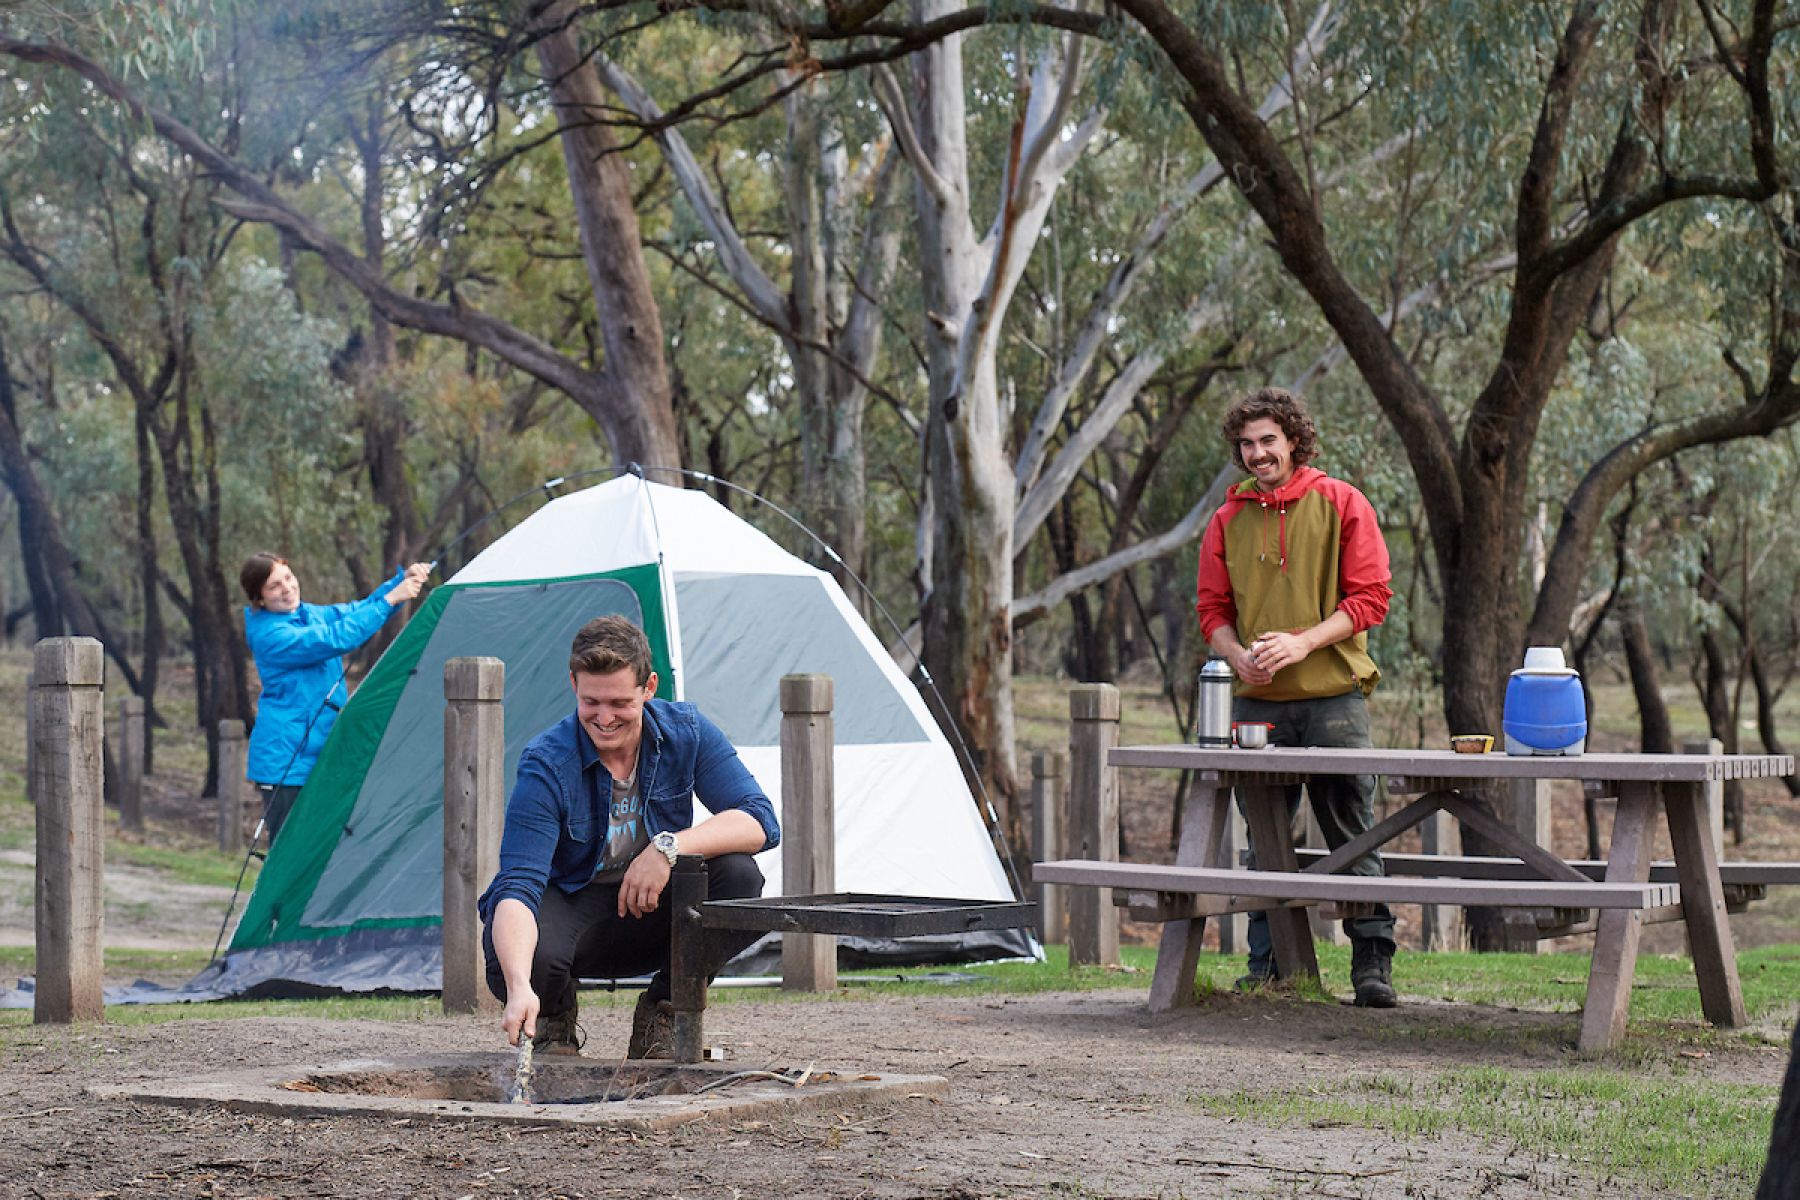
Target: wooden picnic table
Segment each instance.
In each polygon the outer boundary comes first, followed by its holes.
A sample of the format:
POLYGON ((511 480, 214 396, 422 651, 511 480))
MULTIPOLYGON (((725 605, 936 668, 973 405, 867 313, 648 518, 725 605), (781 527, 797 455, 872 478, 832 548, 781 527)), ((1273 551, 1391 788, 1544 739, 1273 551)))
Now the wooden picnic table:
POLYGON ((1703 1011, 1714 1025, 1733 1027, 1746 1019, 1705 791, 1710 781, 1784 776, 1795 770, 1792 756, 1700 754, 1594 754, 1530 757, 1431 750, 1290 748, 1251 750, 1171 745, 1111 747, 1102 770, 1076 774, 1074 784, 1117 796, 1113 772, 1120 768, 1176 768, 1194 773, 1182 815, 1180 844, 1174 867, 1088 860, 1042 863, 1034 873, 1039 882, 1123 888, 1130 904, 1164 922, 1151 999, 1152 1010, 1190 1004, 1205 916, 1256 908, 1268 910, 1277 970, 1283 977, 1318 972, 1305 906, 1319 901, 1537 906, 1599 911, 1579 1044, 1583 1050, 1610 1048, 1624 1033, 1641 929, 1650 911, 1673 917, 1676 901, 1689 936, 1703 1011), (1461 794, 1465 789, 1536 779, 1579 780, 1589 794, 1618 798, 1603 876, 1600 880, 1496 820, 1461 794), (1417 797, 1367 832, 1301 870, 1292 846, 1281 787, 1318 775, 1383 775, 1391 795, 1417 797), (1455 877, 1453 860, 1445 860, 1444 879, 1374 878, 1334 874, 1441 810, 1517 856, 1520 869, 1512 879, 1455 877), (1234 788, 1242 798, 1259 869, 1247 872, 1223 861, 1228 808, 1234 788), (1659 806, 1666 814, 1674 855, 1674 883, 1650 881, 1654 819, 1659 806))

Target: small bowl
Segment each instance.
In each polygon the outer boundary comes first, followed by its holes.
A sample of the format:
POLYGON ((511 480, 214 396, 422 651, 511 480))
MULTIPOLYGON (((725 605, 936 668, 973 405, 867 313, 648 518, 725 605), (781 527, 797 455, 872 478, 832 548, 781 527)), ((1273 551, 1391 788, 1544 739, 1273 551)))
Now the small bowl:
POLYGON ((1483 754, 1491 751, 1494 739, 1491 735, 1454 735, 1450 740, 1452 751, 1461 754, 1483 754))

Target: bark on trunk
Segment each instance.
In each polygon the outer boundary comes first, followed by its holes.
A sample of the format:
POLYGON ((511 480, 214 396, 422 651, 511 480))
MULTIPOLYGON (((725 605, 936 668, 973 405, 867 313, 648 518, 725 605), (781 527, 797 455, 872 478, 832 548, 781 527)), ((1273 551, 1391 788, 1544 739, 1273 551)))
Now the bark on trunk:
POLYGON ((149 429, 141 412, 134 419, 138 487, 136 506, 140 584, 143 606, 142 678, 139 693, 145 704, 142 773, 146 778, 154 772, 155 730, 164 723, 157 710, 155 696, 159 680, 161 660, 166 651, 166 637, 159 586, 158 549, 154 523, 156 473, 149 429))
MULTIPOLYGON (((930 589, 922 610, 924 664, 938 684, 974 759, 971 787, 987 794, 1002 814, 1010 837, 1022 845, 1023 827, 1017 811, 1011 676, 1012 522, 1014 497, 1003 449, 995 356, 976 350, 984 331, 973 327, 985 260, 971 226, 961 36, 952 36, 913 55, 916 106, 911 114, 921 161, 915 163, 915 205, 928 314, 926 343, 929 381, 927 455, 932 497, 930 589)), ((944 7, 942 0, 918 0, 915 13, 927 21, 944 7)))
POLYGON ((645 264, 627 164, 606 121, 609 105, 592 60, 583 53, 573 26, 577 6, 570 0, 558 0, 534 23, 542 35, 535 46, 561 127, 560 141, 580 232, 584 259, 595 301, 605 358, 601 405, 611 420, 601 422, 617 459, 661 466, 680 466, 661 319, 645 264))
POLYGON ((17 417, 16 394, 4 346, 0 344, 0 467, 19 510, 21 551, 32 596, 37 638, 70 634, 99 639, 128 687, 136 694, 142 681, 124 653, 119 639, 112 637, 80 586, 72 556, 50 497, 30 464, 17 417))
POLYGON ((1673 754, 1675 747, 1671 723, 1667 707, 1662 697, 1660 680, 1647 626, 1641 611, 1634 602, 1626 605, 1619 615, 1619 623, 1632 685, 1639 711, 1642 753, 1673 754))

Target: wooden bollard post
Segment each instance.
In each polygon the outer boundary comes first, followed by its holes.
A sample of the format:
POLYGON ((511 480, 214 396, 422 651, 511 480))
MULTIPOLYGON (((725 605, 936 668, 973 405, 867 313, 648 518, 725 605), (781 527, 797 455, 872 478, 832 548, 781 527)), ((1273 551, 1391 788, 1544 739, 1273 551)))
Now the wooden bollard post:
MULTIPOLYGON (((1031 764, 1032 776, 1033 861, 1051 861, 1065 856, 1063 832, 1066 825, 1066 754, 1059 751, 1034 753, 1031 764)), ((1061 944, 1068 938, 1064 888, 1051 884, 1035 884, 1039 939, 1046 944, 1061 944)))
MULTIPOLYGON (((1337 945, 1348 945, 1348 938, 1343 929, 1341 915, 1327 915, 1334 906, 1319 905, 1308 909, 1311 929, 1314 939, 1337 945)), ((1322 850, 1329 848, 1309 800, 1302 807, 1303 828, 1302 835, 1303 844, 1307 849, 1322 850)))
POLYGON ((40 640, 33 655, 31 791, 36 806, 35 983, 34 1020, 37 1024, 103 1020, 102 971, 103 893, 103 795, 104 655, 101 643, 91 638, 67 637, 40 640))
MULTIPOLYGON (((1466 937, 1461 908, 1453 905, 1423 905, 1421 910, 1422 948, 1429 951, 1460 951, 1466 949, 1466 937)), ((1420 823, 1421 852, 1428 855, 1461 856, 1461 835, 1459 822, 1449 813, 1439 810, 1420 823)))
MULTIPOLYGON (((1070 828, 1067 833, 1070 858, 1099 861, 1118 861, 1119 816, 1115 769, 1106 764, 1107 753, 1118 744, 1121 703, 1117 688, 1109 684, 1086 684, 1070 689, 1070 828)), ((1110 888, 1073 888, 1068 904, 1070 966, 1118 964, 1119 923, 1110 888)))
MULTIPOLYGON (((1551 781, 1544 779, 1514 779, 1509 781, 1506 796, 1506 810, 1502 815, 1516 832, 1535 844, 1547 848, 1551 845, 1551 781)), ((1534 954, 1541 952, 1544 944, 1527 936, 1522 942, 1508 946, 1515 952, 1534 954)))
POLYGON ((444 664, 444 856, 442 926, 442 1008, 447 1013, 470 1013, 499 1007, 486 986, 477 901, 485 885, 496 875, 503 819, 504 711, 504 662, 493 657, 457 657, 444 664))
MULTIPOLYGON (((1723 858, 1724 828, 1724 783, 1722 779, 1715 778, 1707 781, 1705 788, 1705 796, 1709 811, 1708 815, 1716 852, 1719 857, 1723 858)), ((1719 738, 1709 738, 1702 741, 1685 743, 1683 749, 1686 754, 1719 755, 1724 753, 1724 744, 1719 738)))
MULTIPOLYGON (((1229 804, 1223 839, 1223 856, 1226 867, 1234 869, 1241 866, 1240 852, 1248 848, 1247 823, 1237 803, 1233 799, 1229 804)), ((1238 912, 1211 918, 1211 922, 1216 926, 1221 955, 1247 952, 1248 913, 1238 912)))
MULTIPOLYGON (((786 895, 826 894, 835 891, 835 853, 833 680, 826 674, 799 674, 782 677, 778 688, 783 717, 780 736, 782 808, 783 888, 786 895)), ((835 936, 786 932, 782 936, 782 977, 785 990, 826 991, 837 987, 836 940, 835 936)))
POLYGON ((121 829, 140 833, 143 829, 143 764, 145 740, 145 701, 139 696, 126 696, 121 699, 119 708, 120 716, 119 763, 121 771, 121 784, 119 795, 121 829))
POLYGON ((218 723, 219 763, 217 788, 219 849, 224 853, 235 854, 243 851, 245 842, 243 797, 246 790, 247 744, 244 721, 225 718, 218 723))

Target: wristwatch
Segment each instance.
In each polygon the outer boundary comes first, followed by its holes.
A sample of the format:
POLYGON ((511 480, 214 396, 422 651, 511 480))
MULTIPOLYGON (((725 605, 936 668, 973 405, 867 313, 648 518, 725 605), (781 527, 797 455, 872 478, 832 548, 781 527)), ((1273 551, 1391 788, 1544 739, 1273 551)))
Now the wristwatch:
POLYGON ((652 839, 651 845, 666 857, 671 867, 675 865, 679 854, 676 833, 669 831, 658 832, 652 839))

